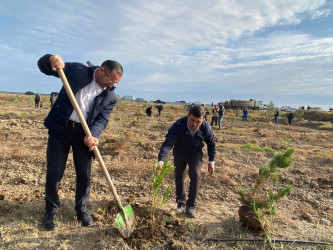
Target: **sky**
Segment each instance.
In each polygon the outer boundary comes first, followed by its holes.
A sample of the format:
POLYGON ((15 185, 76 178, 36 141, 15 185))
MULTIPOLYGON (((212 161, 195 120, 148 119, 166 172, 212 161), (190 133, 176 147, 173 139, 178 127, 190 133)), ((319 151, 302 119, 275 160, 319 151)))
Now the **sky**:
POLYGON ((54 91, 59 91, 62 85, 60 79, 42 74, 37 67, 38 58, 46 54, 59 54, 65 62, 83 62, 89 61, 96 66, 108 59, 115 60, 121 63, 124 69, 124 76, 115 90, 119 96, 130 95, 148 100, 178 101, 210 103, 215 103, 232 99, 243 100, 255 99, 267 104, 272 100, 276 107, 287 106, 297 107, 310 105, 324 108, 333 107, 333 0, 231 0, 155 0, 125 1, 59 0, 55 1, 29 0, 1 0, 0 5, 0 91, 19 92, 31 91, 48 94, 54 91))

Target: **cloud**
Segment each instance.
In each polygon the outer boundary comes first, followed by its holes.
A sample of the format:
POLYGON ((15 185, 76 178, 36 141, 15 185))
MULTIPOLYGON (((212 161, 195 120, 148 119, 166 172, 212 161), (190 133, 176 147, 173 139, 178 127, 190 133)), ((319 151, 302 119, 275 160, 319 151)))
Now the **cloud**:
MULTIPOLYGON (((0 3, 1 32, 9 35, 0 38, 0 53, 4 56, 0 59, 2 72, 12 71, 16 66, 25 72, 33 71, 37 76, 36 62, 43 53, 58 53, 67 61, 90 61, 96 65, 109 58, 117 60, 124 65, 125 74, 119 89, 123 89, 134 95, 139 89, 151 97, 158 92, 168 95, 171 100, 177 92, 190 98, 220 99, 221 95, 232 98, 237 95, 243 97, 257 95, 261 96, 270 95, 278 98, 286 92, 301 94, 307 93, 326 94, 331 90, 332 78, 333 37, 330 32, 325 33, 326 29, 322 29, 320 35, 315 24, 329 23, 332 18, 332 4, 325 0, 256 1, 238 0, 234 1, 220 0, 203 1, 195 0, 132 1, 120 2, 103 1, 99 2, 74 0, 70 2, 61 0, 56 2, 24 1, 13 0, 0 3), (315 25, 309 30, 307 24, 315 25), (319 81, 321 85, 314 91, 319 81)), ((29 78, 36 82, 41 80, 34 80, 35 75, 28 76, 24 73, 25 78, 29 78)))

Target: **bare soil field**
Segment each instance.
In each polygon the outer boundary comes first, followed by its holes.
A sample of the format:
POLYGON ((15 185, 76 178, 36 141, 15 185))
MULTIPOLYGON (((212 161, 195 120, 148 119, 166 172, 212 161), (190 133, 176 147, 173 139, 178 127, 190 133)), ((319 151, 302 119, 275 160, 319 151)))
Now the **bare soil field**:
MULTIPOLYGON (((250 111, 250 118, 248 122, 242 122, 241 117, 231 110, 227 110, 223 122, 223 130, 213 127, 217 149, 215 175, 209 176, 207 169, 208 160, 206 148, 203 149, 205 157, 201 178, 201 187, 196 208, 197 218, 189 218, 175 215, 174 181, 172 173, 165 181, 165 185, 169 185, 172 189, 169 202, 158 210, 157 224, 155 234, 151 234, 149 228, 150 219, 152 172, 161 145, 169 127, 179 118, 186 116, 185 106, 166 104, 161 116, 156 116, 157 109, 153 107, 154 117, 146 117, 145 110, 149 104, 119 101, 112 115, 107 128, 101 136, 99 149, 124 205, 131 204, 136 217, 136 227, 131 237, 127 239, 122 238, 114 224, 114 217, 118 212, 111 192, 97 162, 93 161, 89 210, 95 219, 92 227, 83 227, 77 222, 74 208, 75 186, 75 174, 72 156, 69 157, 65 174, 60 186, 61 207, 59 213, 59 227, 52 231, 45 230, 43 226, 44 213, 44 192, 46 165, 47 130, 42 123, 49 110, 48 97, 43 96, 43 107, 34 109, 33 96, 0 94, 0 249, 148 249, 163 245, 163 249, 263 249, 268 247, 290 249, 331 249, 330 245, 303 244, 276 242, 270 245, 264 242, 242 241, 220 241, 224 239, 263 239, 264 236, 248 229, 239 222, 238 211, 240 204, 237 188, 252 188, 259 168, 270 161, 276 151, 283 150, 284 138, 290 138, 291 144, 296 150, 293 156, 293 164, 288 168, 282 170, 283 176, 280 182, 272 185, 292 185, 292 193, 277 203, 277 212, 271 221, 273 225, 269 234, 272 239, 333 243, 333 130, 329 120, 333 122, 333 115, 326 112, 329 117, 325 122, 295 119, 292 126, 286 125, 282 114, 278 125, 265 121, 266 111, 250 111), (252 145, 251 149, 244 145, 252 145)), ((188 176, 185 183, 188 188, 188 176)), ((172 163, 172 152, 169 159, 172 163)))

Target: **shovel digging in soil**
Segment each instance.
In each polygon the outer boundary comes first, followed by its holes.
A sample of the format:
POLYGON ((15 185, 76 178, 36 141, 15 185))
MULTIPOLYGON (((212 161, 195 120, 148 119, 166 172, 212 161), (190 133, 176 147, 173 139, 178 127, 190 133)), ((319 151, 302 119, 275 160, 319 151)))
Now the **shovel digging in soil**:
MULTIPOLYGON (((135 216, 132 207, 128 205, 124 207, 123 206, 117 193, 114 185, 111 179, 104 162, 98 149, 97 146, 94 146, 93 151, 98 161, 100 166, 109 186, 116 201, 116 203, 119 209, 119 213, 117 215, 115 219, 116 225, 122 236, 126 238, 130 237, 134 229, 135 225, 135 216)), ((84 118, 69 84, 65 75, 62 69, 59 69, 58 72, 66 91, 73 106, 78 116, 85 133, 88 137, 92 135, 90 130, 84 118)))

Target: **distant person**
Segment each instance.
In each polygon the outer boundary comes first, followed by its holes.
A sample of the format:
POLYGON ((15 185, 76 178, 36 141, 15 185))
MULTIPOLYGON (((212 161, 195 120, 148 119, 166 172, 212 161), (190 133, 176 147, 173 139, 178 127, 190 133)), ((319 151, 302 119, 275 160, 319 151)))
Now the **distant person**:
POLYGON ((212 110, 212 113, 211 126, 215 125, 216 126, 217 126, 218 118, 218 107, 216 104, 212 110))
POLYGON ((278 109, 275 109, 274 116, 274 121, 276 125, 278 123, 278 119, 279 113, 278 109))
POLYGON ((157 105, 156 107, 158 111, 158 116, 160 116, 163 109, 164 108, 163 105, 157 105))
POLYGON ((151 117, 152 113, 152 106, 151 106, 146 109, 146 113, 148 117, 151 117))
POLYGON ((58 226, 56 218, 60 207, 60 202, 58 192, 60 183, 65 173, 67 158, 71 151, 73 155, 76 178, 73 180, 76 185, 75 204, 74 208, 76 213, 77 220, 81 222, 82 226, 90 226, 93 222, 93 218, 87 209, 90 195, 90 189, 91 169, 93 157, 92 149, 99 144, 99 137, 107 125, 112 111, 117 101, 117 97, 114 91, 116 85, 122 79, 123 71, 122 67, 118 62, 110 60, 104 61, 100 67, 88 67, 80 63, 65 63, 59 55, 46 54, 38 60, 38 66, 41 72, 47 75, 59 77, 57 71, 62 68, 67 77, 69 84, 73 90, 79 106, 91 132, 92 136, 86 136, 80 120, 69 99, 69 98, 63 86, 58 97, 44 121, 45 128, 48 128, 47 161, 45 193, 45 207, 46 213, 44 221, 44 227, 49 230, 53 230, 58 226))
POLYGON ((35 95, 35 100, 34 98, 35 102, 35 108, 38 108, 40 103, 40 96, 37 92, 35 95))
POLYGON ((222 103, 218 103, 218 122, 219 130, 221 130, 222 126, 222 122, 224 115, 225 109, 222 103))
POLYGON ((291 126, 292 125, 292 121, 294 117, 294 113, 293 115, 292 111, 290 111, 287 117, 289 125, 291 126))
POLYGON ((185 212, 187 216, 192 218, 196 216, 195 210, 195 204, 198 193, 199 192, 201 168, 203 160, 203 154, 202 149, 204 146, 204 141, 207 145, 208 157, 209 158, 208 169, 209 174, 214 174, 214 161, 216 152, 215 141, 211 127, 208 122, 204 120, 205 109, 201 106, 195 104, 190 110, 186 116, 178 120, 170 127, 159 152, 158 159, 160 167, 168 156, 171 149, 173 148, 174 163, 175 169, 175 182, 176 190, 177 214, 181 214, 185 212), (185 172, 187 165, 189 166, 189 174, 190 182, 189 187, 188 198, 187 201, 184 188, 185 172))
POLYGON ((205 111, 204 118, 207 122, 207 117, 209 114, 209 112, 207 111, 205 111))
POLYGON ((50 107, 52 107, 54 102, 54 94, 51 94, 50 97, 50 107))
POLYGON ((248 121, 248 119, 249 111, 247 107, 245 107, 244 106, 243 111, 242 121, 248 121))

